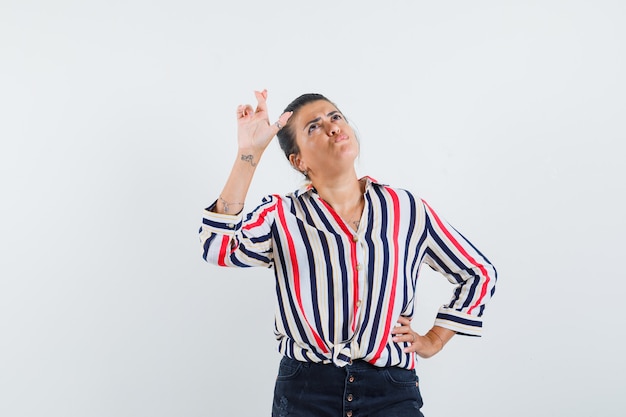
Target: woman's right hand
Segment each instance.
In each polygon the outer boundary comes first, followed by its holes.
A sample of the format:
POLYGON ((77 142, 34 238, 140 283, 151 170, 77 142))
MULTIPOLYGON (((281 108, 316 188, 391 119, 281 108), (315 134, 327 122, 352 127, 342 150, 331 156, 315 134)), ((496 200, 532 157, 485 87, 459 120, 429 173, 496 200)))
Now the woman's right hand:
POLYGON ((255 94, 257 101, 257 106, 255 110, 250 104, 238 106, 237 111, 238 139, 238 143, 239 149, 251 153, 258 155, 262 154, 275 135, 287 122, 292 112, 283 113, 279 118, 277 123, 270 124, 267 109, 266 98, 267 100, 267 89, 260 92, 255 90, 255 94))
POLYGON ((393 341, 397 343, 407 343, 410 345, 404 348, 404 353, 414 352, 423 358, 428 358, 433 356, 442 350, 446 343, 454 336, 455 332, 451 330, 443 328, 439 326, 435 326, 426 334, 422 336, 415 332, 411 327, 411 318, 402 316, 398 320, 397 324, 392 331, 393 341))

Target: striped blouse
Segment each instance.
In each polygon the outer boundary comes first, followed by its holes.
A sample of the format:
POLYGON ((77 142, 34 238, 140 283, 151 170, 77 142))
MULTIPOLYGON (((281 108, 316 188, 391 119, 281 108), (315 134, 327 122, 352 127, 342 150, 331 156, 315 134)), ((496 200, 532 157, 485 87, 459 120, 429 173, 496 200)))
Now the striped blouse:
POLYGON ((400 316, 412 317, 414 311, 415 291, 420 269, 424 263, 442 274, 455 286, 451 301, 441 307, 434 323, 462 334, 479 336, 486 303, 495 291, 496 271, 489 261, 467 240, 444 220, 425 202, 405 190, 385 186, 365 176, 366 183, 364 209, 358 230, 353 230, 310 185, 286 196, 271 195, 264 198, 259 206, 246 216, 220 214, 212 211, 214 204, 205 210, 200 233, 204 260, 222 266, 246 267, 259 266, 273 268, 276 280, 277 304, 275 318, 275 333, 281 354, 300 361, 332 363, 342 367, 354 359, 361 359, 377 366, 397 366, 413 370, 416 356, 402 351, 406 344, 392 342, 392 329, 400 316))

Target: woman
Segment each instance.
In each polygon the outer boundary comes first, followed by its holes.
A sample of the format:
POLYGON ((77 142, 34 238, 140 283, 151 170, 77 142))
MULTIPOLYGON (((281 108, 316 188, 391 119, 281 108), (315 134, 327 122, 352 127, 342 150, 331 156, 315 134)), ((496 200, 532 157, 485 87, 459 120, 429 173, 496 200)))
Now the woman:
POLYGON ((272 416, 367 416, 371 417, 420 416, 422 404, 415 367, 415 354, 427 359, 439 352, 456 333, 479 336, 486 302, 493 294, 497 271, 480 252, 432 210, 430 206, 407 191, 380 184, 368 177, 358 178, 353 164, 360 150, 357 138, 346 118, 331 101, 319 94, 305 94, 293 101, 274 124, 269 123, 266 104, 267 92, 255 92, 258 104, 255 110, 249 104, 237 108, 239 152, 225 186, 217 201, 205 210, 200 236, 205 260, 221 266, 261 266, 273 268, 276 279, 277 302, 275 332, 282 357, 274 393, 272 416), (248 189, 262 154, 275 135, 292 166, 309 179, 306 186, 286 196, 269 195, 244 218, 241 214, 248 189), (422 336, 410 328, 418 273, 423 263, 444 274, 455 287, 451 301, 440 309, 433 327, 422 336))

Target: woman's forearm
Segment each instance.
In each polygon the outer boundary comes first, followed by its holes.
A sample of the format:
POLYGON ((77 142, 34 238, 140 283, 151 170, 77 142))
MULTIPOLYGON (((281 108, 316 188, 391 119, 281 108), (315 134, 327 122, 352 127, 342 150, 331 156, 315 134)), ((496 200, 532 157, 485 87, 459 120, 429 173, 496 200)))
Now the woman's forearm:
POLYGON ((234 162, 229 176, 215 206, 214 211, 218 213, 229 214, 237 214, 243 209, 244 203, 257 166, 261 158, 262 152, 243 149, 239 149, 236 160, 234 162))
POLYGON ((238 214, 243 208, 247 193, 257 166, 263 153, 280 128, 286 124, 292 112, 283 113, 275 124, 269 124, 266 101, 267 97, 267 90, 254 92, 257 99, 257 106, 254 110, 251 105, 239 105, 237 111, 238 135, 237 133, 238 152, 229 176, 213 210, 218 213, 227 214, 238 214))

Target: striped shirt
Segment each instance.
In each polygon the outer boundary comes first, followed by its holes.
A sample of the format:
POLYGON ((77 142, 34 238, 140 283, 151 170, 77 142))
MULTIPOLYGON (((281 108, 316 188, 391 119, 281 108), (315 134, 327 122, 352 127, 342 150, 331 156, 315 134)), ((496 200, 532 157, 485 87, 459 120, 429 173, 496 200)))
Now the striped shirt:
POLYGON ((299 361, 330 363, 343 366, 352 360, 361 359, 377 366, 397 366, 413 370, 416 356, 402 351, 408 344, 392 342, 392 329, 400 316, 413 317, 415 292, 421 266, 425 264, 444 275, 455 286, 451 301, 440 308, 434 324, 462 334, 480 336, 483 312, 495 289, 496 271, 489 261, 467 240, 443 219, 425 202, 405 190, 385 186, 366 176, 364 209, 358 230, 353 230, 317 193, 311 184, 285 196, 271 195, 264 198, 259 206, 246 216, 221 214, 212 211, 215 203, 205 210, 200 235, 205 261, 222 266, 237 267, 259 266, 272 268, 276 279, 277 304, 275 318, 275 334, 282 354, 299 361))

